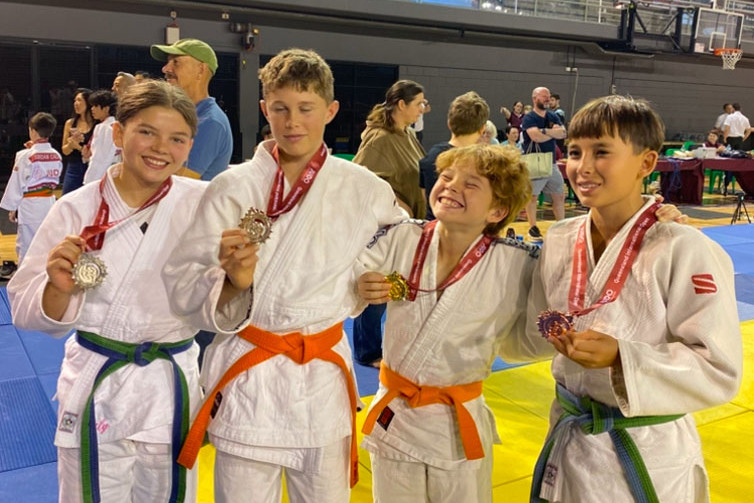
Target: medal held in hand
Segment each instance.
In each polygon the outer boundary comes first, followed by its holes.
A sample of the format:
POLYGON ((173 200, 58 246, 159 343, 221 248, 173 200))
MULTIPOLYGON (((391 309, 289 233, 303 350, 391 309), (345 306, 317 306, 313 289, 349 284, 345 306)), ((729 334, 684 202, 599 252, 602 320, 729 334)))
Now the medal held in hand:
POLYGON ((537 320, 538 329, 544 338, 557 337, 573 329, 573 316, 556 310, 547 310, 540 313, 537 320))
POLYGON ((256 208, 251 207, 242 218, 240 222, 239 227, 247 233, 250 239, 252 244, 260 244, 267 240, 271 232, 271 227, 272 223, 269 217, 262 211, 256 208))
POLYGON ((87 253, 82 253, 72 270, 72 277, 76 286, 84 290, 98 287, 107 275, 107 270, 104 262, 94 255, 87 253))
POLYGON ((407 299, 409 288, 407 281, 401 274, 396 271, 385 277, 385 280, 390 283, 391 287, 388 295, 391 301, 401 301, 407 299))

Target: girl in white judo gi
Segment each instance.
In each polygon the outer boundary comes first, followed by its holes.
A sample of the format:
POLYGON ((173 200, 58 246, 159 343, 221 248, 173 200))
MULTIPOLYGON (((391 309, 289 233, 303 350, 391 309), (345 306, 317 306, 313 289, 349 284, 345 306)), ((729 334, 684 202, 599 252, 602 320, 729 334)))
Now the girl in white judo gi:
POLYGON ((58 121, 50 114, 41 112, 34 115, 29 122, 29 147, 16 153, 13 169, 0 203, 0 207, 9 211, 9 220, 18 223, 16 246, 19 263, 22 261, 37 230, 57 199, 52 192, 57 187, 62 170, 62 156, 48 143, 58 121))
POLYGON ((541 315, 542 328, 559 353, 553 361, 552 371, 557 384, 557 398, 552 407, 550 432, 535 470, 531 502, 652 502, 701 503, 709 501, 709 488, 699 438, 691 412, 725 403, 735 396, 742 378, 742 343, 736 307, 732 262, 723 250, 696 229, 671 223, 654 223, 654 200, 641 197, 642 179, 653 171, 663 139, 663 122, 645 101, 611 95, 591 101, 573 117, 570 126, 567 167, 568 178, 582 204, 590 208, 588 215, 556 223, 547 233, 532 291, 544 291, 547 311, 541 315))
POLYGON ((89 96, 88 101, 93 118, 99 122, 94 129, 90 144, 82 148, 82 159, 89 164, 84 176, 84 184, 100 180, 111 165, 121 161, 121 154, 120 150, 113 141, 113 126, 117 109, 117 96, 109 90, 98 90, 89 96))
POLYGON ((275 139, 261 143, 252 160, 222 173, 211 182, 194 222, 163 271, 175 311, 218 335, 207 350, 201 375, 208 394, 179 460, 192 467, 209 421, 209 439, 216 448, 214 499, 219 503, 280 502, 284 472, 290 502, 346 503, 356 478, 355 407, 351 352, 341 325, 358 305, 353 264, 379 227, 405 218, 389 185, 364 168, 329 155, 323 141, 324 130, 339 108, 333 99, 333 75, 324 60, 314 52, 291 49, 279 53, 260 72, 264 98, 260 104, 275 139), (246 231, 238 227, 241 220, 253 224, 266 220, 259 213, 272 221, 269 239, 254 245, 246 231))
MULTIPOLYGON (((517 148, 476 145, 448 150, 439 156, 436 163, 439 176, 429 198, 436 222, 408 221, 379 232, 360 259, 362 270, 370 270, 359 278, 359 291, 367 302, 387 302, 391 286, 385 276, 394 272, 406 279, 407 299, 388 303, 380 387, 365 422, 363 447, 371 453, 375 503, 425 502, 492 502, 492 443, 500 443, 494 419, 481 394, 482 382, 489 374, 497 354, 509 361, 528 360, 553 353, 532 325, 527 332, 526 313, 527 296, 539 249, 535 246, 496 237, 500 230, 515 218, 531 196, 531 184, 517 148)), ((402 287, 399 280, 392 287, 394 291, 402 287)))
POLYGON ((192 223, 205 183, 172 176, 187 160, 197 123, 194 105, 180 89, 163 82, 152 81, 132 86, 122 97, 114 129, 114 140, 123 152, 123 163, 112 166, 100 183, 91 183, 63 197, 51 210, 34 239, 26 258, 8 286, 14 324, 20 328, 43 331, 60 338, 75 329, 76 333, 67 340, 57 391, 59 410, 55 442, 58 449, 59 500, 66 502, 195 502, 196 474, 179 467, 175 460, 188 427, 189 416, 200 400, 197 360, 198 348, 191 339, 196 329, 171 313, 165 288, 156 271, 160 271, 184 230, 192 223))

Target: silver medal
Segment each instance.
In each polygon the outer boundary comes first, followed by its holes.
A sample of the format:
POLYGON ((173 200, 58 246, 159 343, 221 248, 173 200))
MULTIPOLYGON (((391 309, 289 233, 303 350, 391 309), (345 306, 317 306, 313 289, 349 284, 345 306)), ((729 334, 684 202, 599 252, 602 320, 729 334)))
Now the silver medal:
POLYGON ((72 277, 76 285, 83 290, 85 290, 98 287, 107 275, 107 270, 104 262, 94 255, 87 253, 83 253, 79 258, 72 271, 72 277))

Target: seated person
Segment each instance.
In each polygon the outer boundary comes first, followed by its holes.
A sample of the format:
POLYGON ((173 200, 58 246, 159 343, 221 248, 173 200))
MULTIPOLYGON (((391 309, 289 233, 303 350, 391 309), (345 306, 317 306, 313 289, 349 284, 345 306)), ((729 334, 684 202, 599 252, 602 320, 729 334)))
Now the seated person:
POLYGON ((719 134, 717 130, 713 129, 708 132, 707 140, 704 142, 703 147, 710 148, 715 148, 718 154, 719 153, 725 150, 725 146, 719 141, 719 134))

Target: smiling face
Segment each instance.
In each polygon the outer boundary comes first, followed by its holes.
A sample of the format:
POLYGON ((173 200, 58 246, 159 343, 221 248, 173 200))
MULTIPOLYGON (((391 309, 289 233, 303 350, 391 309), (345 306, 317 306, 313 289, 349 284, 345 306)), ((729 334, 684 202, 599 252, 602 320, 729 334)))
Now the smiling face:
POLYGON ((569 143, 566 168, 569 181, 583 205, 599 211, 611 211, 613 215, 630 217, 643 203, 641 196, 642 180, 654 169, 658 156, 657 152, 649 149, 636 153, 634 147, 615 136, 603 136, 599 138, 572 138, 569 143))
POLYGON ((460 160, 440 172, 437 181, 430 194, 430 204, 433 212, 437 219, 449 228, 455 226, 473 230, 481 233, 487 224, 501 221, 507 215, 504 210, 492 207, 493 203, 493 194, 490 182, 486 177, 479 174, 473 164, 469 161, 460 160))
POLYGON ((291 163, 308 162, 322 144, 325 126, 335 117, 339 107, 338 101, 334 101, 328 104, 323 97, 312 91, 300 91, 290 86, 285 86, 266 93, 265 99, 260 101, 261 110, 269 123, 273 137, 278 145, 281 163, 291 163))
POLYGON ((167 81, 172 84, 177 86, 186 91, 197 85, 201 80, 202 71, 203 73, 202 63, 193 57, 184 55, 171 55, 168 55, 167 63, 163 66, 162 71, 167 81))
POLYGON ((519 136, 520 134, 518 128, 514 127, 511 127, 508 132, 507 135, 507 140, 508 140, 510 144, 514 144, 518 142, 519 136))
POLYGON ((122 175, 144 188, 156 189, 170 176, 179 170, 186 161, 193 142, 191 135, 191 129, 181 114, 174 109, 160 106, 153 106, 142 110, 129 119, 125 124, 113 123, 113 141, 122 151, 123 164, 122 175))

